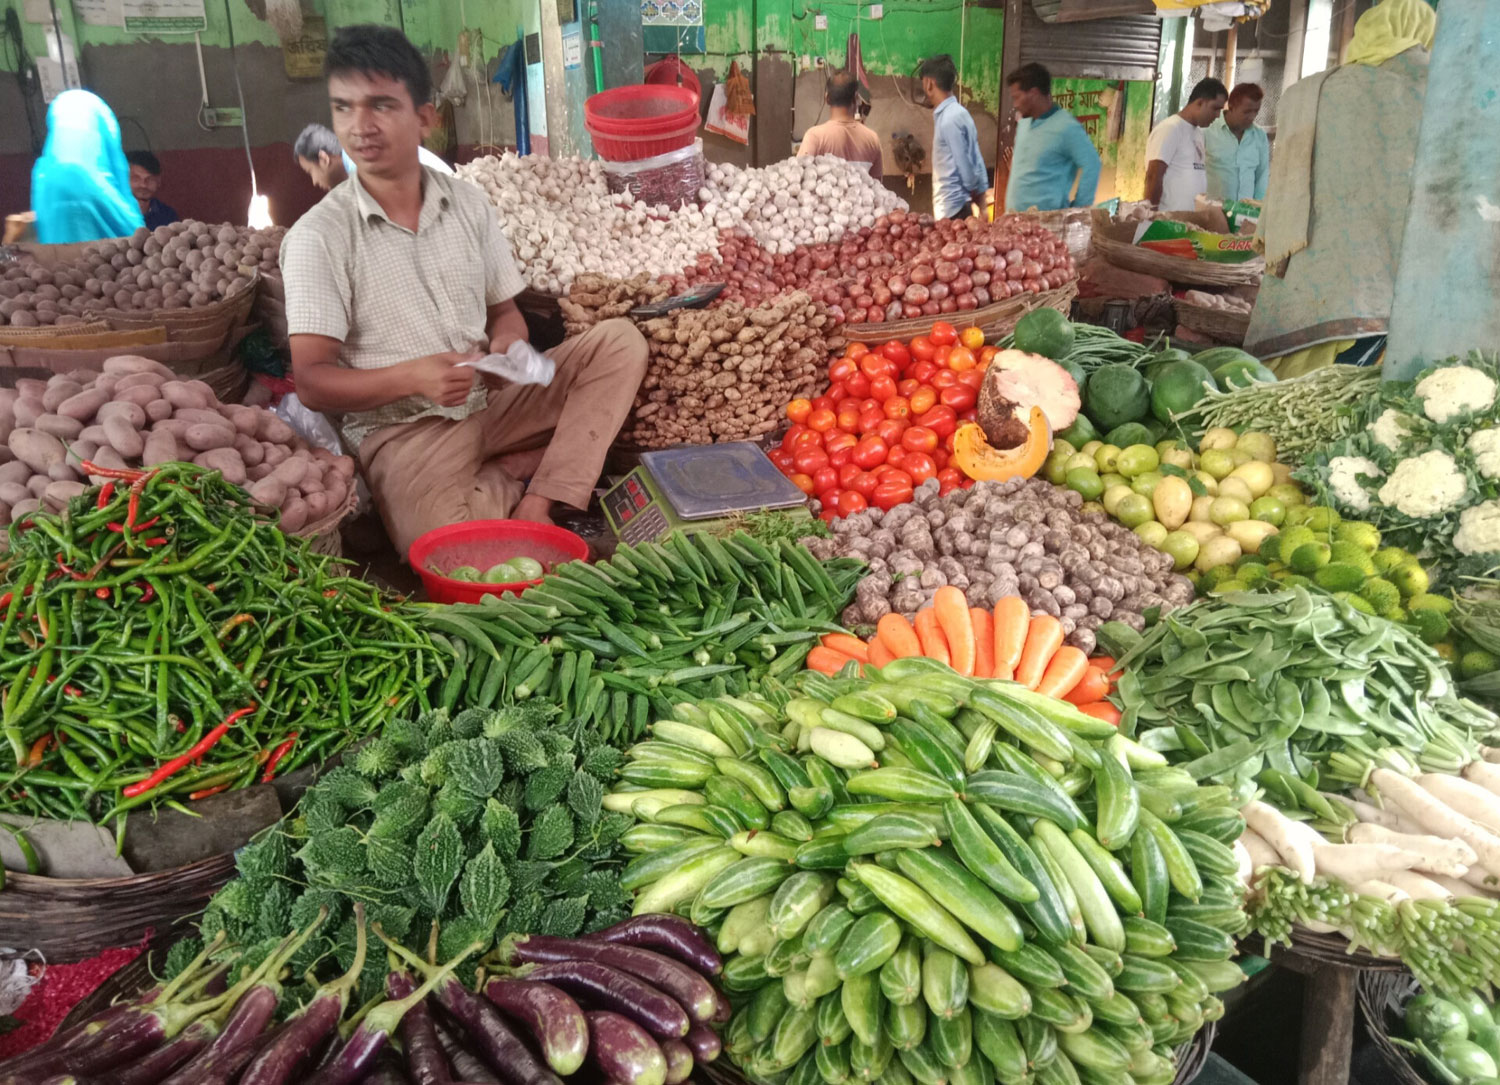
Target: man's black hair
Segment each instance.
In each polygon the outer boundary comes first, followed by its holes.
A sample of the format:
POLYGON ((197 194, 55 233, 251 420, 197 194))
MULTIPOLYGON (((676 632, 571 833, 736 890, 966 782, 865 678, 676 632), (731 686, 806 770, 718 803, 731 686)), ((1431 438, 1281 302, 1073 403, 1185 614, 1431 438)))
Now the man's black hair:
POLYGON ((946 53, 926 59, 919 70, 920 78, 931 78, 944 93, 952 93, 957 83, 957 69, 952 57, 946 53))
POLYGON ((837 69, 829 76, 826 86, 826 96, 828 104, 833 107, 844 108, 852 108, 858 95, 859 87, 858 82, 852 74, 845 69, 837 69))
POLYGON ((129 164, 139 166, 154 176, 161 176, 162 166, 156 155, 146 150, 127 152, 125 157, 129 164))
POLYGON ((335 134, 326 126, 316 123, 310 123, 301 132, 294 143, 294 156, 316 163, 320 153, 327 153, 332 159, 339 159, 343 151, 335 134))
POLYGON ((430 102, 432 91, 431 75, 426 62, 414 45, 398 29, 374 24, 363 24, 344 27, 337 30, 327 48, 324 67, 325 77, 345 72, 382 75, 402 82, 407 88, 413 103, 418 108, 430 102))
POLYGON ((1018 86, 1024 91, 1039 91, 1047 95, 1051 95, 1052 75, 1043 65, 1035 63, 1027 63, 1008 75, 1006 81, 1006 86, 1018 86))
POLYGON ((1223 83, 1218 79, 1210 77, 1199 81, 1193 88, 1189 97, 1189 103, 1204 100, 1212 100, 1222 96, 1227 99, 1229 92, 1223 83))

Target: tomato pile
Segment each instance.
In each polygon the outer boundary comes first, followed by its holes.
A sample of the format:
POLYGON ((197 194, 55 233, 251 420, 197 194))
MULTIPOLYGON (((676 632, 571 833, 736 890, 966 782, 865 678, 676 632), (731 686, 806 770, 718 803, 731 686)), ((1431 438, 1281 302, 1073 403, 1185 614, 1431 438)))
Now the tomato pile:
POLYGON ((769 458, 802 490, 819 501, 823 520, 852 515, 871 506, 886 510, 912 500, 914 488, 931 478, 939 479, 942 494, 973 483, 949 463, 954 433, 961 422, 973 420, 984 369, 998 349, 984 344, 984 334, 977 326, 960 330, 941 320, 925 335, 875 346, 854 342, 829 366, 830 389, 818 398, 793 400, 786 409, 791 426, 769 458))

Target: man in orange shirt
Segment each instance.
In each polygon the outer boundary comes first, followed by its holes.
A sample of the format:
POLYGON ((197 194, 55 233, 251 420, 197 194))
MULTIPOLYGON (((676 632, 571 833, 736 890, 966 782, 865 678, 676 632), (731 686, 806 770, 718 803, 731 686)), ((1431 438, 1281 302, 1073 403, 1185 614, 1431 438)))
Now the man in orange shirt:
POLYGON ((879 137, 856 116, 856 101, 858 94, 858 82, 847 70, 838 69, 829 76, 825 93, 830 115, 829 120, 806 131, 799 147, 798 156, 832 155, 854 162, 867 164, 873 177, 878 181, 883 178, 883 159, 879 137))

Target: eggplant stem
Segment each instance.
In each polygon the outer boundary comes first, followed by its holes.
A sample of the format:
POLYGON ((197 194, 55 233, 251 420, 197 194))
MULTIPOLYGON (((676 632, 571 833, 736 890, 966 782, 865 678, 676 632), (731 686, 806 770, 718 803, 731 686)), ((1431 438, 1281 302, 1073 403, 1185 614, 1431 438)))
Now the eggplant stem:
POLYGON ((222 929, 184 968, 175 978, 164 985, 152 1002, 165 1002, 175 996, 187 983, 210 956, 214 952, 218 950, 225 940, 226 934, 222 929))
MULTIPOLYGON (((389 1034, 394 1032, 407 1011, 427 997, 439 983, 451 977, 463 961, 483 947, 483 943, 476 941, 468 946, 447 964, 432 971, 424 983, 403 999, 383 1002, 368 1012, 363 1025, 367 1031, 389 1034)), ((410 952, 388 940, 376 924, 375 932, 387 946, 405 955, 410 952)), ((415 954, 409 954, 412 958, 420 962, 415 954)))

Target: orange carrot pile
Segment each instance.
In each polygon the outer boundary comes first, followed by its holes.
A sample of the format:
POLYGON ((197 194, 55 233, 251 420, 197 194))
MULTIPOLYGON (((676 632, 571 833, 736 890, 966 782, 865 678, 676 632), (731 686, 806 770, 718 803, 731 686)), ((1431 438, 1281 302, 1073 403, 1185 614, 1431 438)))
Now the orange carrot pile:
POLYGON ((1118 724, 1120 712, 1107 698, 1118 676, 1115 659, 1105 656, 1090 658, 1080 649, 1063 644, 1065 635, 1058 619, 1044 613, 1033 616, 1024 600, 1014 596, 1001 599, 992 610, 969 607, 961 590, 948 585, 937 590, 932 604, 918 612, 913 622, 894 612, 881 617, 874 637, 867 643, 843 633, 825 635, 809 655, 806 666, 832 676, 851 662, 881 667, 896 659, 922 655, 940 661, 967 676, 1013 680, 1045 695, 1065 700, 1092 716, 1118 724))

